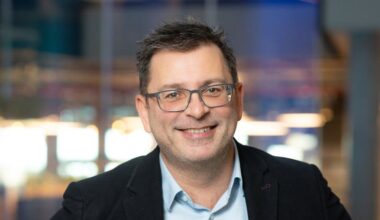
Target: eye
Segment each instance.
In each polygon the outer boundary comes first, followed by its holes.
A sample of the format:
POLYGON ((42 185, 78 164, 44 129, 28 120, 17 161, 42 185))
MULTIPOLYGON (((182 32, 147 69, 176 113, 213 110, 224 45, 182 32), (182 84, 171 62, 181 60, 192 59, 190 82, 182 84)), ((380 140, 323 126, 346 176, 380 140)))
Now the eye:
POLYGON ((178 97, 178 92, 176 91, 172 91, 170 92, 166 92, 164 98, 167 99, 172 99, 178 97))
POLYGON ((184 97, 185 95, 183 91, 179 90, 172 90, 168 91, 164 91, 160 93, 160 99, 164 101, 176 101, 184 97))
POLYGON ((205 90, 203 92, 204 95, 211 96, 216 96, 220 95, 223 91, 223 89, 224 87, 220 85, 216 86, 212 86, 205 88, 205 90))
POLYGON ((173 91, 168 93, 165 95, 165 98, 170 98, 168 99, 173 98, 179 97, 178 96, 178 92, 177 91, 173 91))

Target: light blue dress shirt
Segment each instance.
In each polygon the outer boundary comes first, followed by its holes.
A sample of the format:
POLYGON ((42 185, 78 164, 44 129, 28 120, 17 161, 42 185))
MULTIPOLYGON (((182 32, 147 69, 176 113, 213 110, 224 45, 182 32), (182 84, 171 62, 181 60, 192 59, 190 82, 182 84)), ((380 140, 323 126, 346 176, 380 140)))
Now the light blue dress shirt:
POLYGON ((227 189, 220 198, 212 210, 209 209, 193 202, 189 196, 178 184, 168 170, 160 154, 160 162, 162 178, 163 199, 164 205, 164 219, 167 220, 232 220, 248 220, 248 214, 244 195, 241 171, 240 166, 240 162, 236 145, 235 148, 235 154, 233 171, 229 185, 227 189))

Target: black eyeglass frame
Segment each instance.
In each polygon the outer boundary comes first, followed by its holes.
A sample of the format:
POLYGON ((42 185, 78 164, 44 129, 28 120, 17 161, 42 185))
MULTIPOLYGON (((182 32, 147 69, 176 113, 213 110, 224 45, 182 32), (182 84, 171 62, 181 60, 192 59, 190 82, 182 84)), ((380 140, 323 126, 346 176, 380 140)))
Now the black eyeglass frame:
POLYGON ((220 84, 216 84, 204 86, 199 88, 200 89, 191 90, 183 88, 177 89, 172 89, 164 90, 153 93, 146 93, 142 95, 146 97, 147 98, 153 98, 155 97, 159 107, 162 111, 167 112, 181 112, 185 111, 190 103, 191 99, 193 93, 197 93, 199 97, 203 104, 209 108, 214 108, 224 106, 231 102, 233 91, 235 90, 238 83, 222 83, 220 84), (160 103, 160 94, 164 92, 173 91, 177 91, 180 90, 184 90, 189 92, 189 97, 188 95, 187 103, 184 109, 178 110, 169 110, 163 109, 160 103), (215 106, 211 106, 207 105, 205 101, 203 100, 202 91, 206 90, 209 88, 215 87, 216 86, 226 86, 227 93, 229 97, 228 96, 228 100, 229 101, 224 104, 215 106))

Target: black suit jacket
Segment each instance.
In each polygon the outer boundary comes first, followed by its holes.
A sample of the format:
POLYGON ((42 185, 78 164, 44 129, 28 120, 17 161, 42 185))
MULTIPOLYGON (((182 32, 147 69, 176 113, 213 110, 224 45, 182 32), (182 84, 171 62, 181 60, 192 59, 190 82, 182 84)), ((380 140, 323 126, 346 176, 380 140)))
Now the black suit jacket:
MULTIPOLYGON (((237 147, 240 159, 244 190, 249 219, 254 220, 341 220, 351 219, 338 199, 331 191, 317 167, 297 161, 273 156, 252 147, 244 146, 238 143, 237 147)), ((75 183, 71 183, 64 194, 63 208, 58 211, 51 220, 156 220, 163 219, 163 201, 159 160, 159 147, 152 152, 145 156, 131 160, 108 172, 75 183)))

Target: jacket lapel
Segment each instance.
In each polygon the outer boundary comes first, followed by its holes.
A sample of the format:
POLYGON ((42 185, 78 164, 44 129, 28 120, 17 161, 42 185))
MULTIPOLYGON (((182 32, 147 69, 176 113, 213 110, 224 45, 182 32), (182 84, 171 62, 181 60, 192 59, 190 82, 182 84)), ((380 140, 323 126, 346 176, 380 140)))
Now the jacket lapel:
POLYGON ((112 213, 108 219, 111 220, 121 219, 126 220, 163 220, 163 205, 161 179, 161 175, 159 163, 159 151, 158 146, 154 151, 146 156, 136 168, 125 189, 121 196, 119 201, 112 213))
POLYGON ((278 184, 276 179, 269 171, 266 162, 260 157, 257 155, 263 153, 256 149, 252 149, 252 147, 243 146, 238 143, 238 148, 240 161, 243 179, 243 185, 248 213, 249 219, 258 220, 277 220, 277 200, 278 184))

